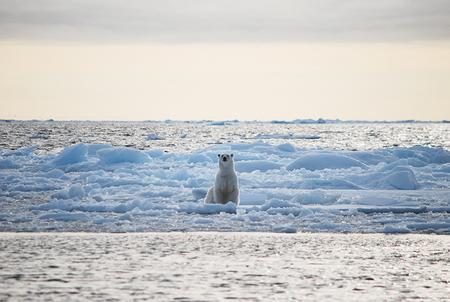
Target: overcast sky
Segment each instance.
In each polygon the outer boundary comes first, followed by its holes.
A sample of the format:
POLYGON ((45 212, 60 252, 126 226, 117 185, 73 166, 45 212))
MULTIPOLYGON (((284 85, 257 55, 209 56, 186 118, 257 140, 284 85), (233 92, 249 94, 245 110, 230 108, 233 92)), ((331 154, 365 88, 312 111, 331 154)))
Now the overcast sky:
POLYGON ((295 41, 315 41, 319 40, 340 41, 354 40, 361 41, 392 41, 450 39, 450 1, 446 0, 188 0, 131 0, 127 1, 107 0, 0 0, 0 38, 12 40, 85 40, 101 42, 139 42, 143 41, 156 42, 200 42, 295 41))
POLYGON ((41 119, 145 120, 150 119, 265 119, 326 118, 388 120, 412 119, 431 120, 450 119, 450 0, 159 0, 0 0, 0 118, 41 119))

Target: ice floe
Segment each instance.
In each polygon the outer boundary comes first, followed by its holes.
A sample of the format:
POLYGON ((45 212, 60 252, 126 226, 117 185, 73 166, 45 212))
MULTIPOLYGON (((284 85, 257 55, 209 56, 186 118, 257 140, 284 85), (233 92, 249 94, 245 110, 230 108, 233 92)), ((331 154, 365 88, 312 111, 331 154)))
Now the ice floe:
POLYGON ((193 152, 165 152, 160 149, 141 150, 104 144, 77 144, 69 146, 54 154, 38 154, 32 146, 15 150, 0 149, 0 230, 25 231, 44 231, 48 230, 123 231, 147 230, 158 231, 184 230, 253 231, 294 232, 303 231, 364 232, 397 233, 420 232, 450 233, 450 152, 444 149, 419 146, 407 148, 387 148, 365 151, 339 151, 299 148, 287 143, 273 145, 261 142, 213 145, 193 152), (203 200, 208 188, 213 184, 217 166, 217 154, 225 150, 234 152, 241 189, 241 203, 237 206, 232 203, 221 205, 204 205, 203 200))

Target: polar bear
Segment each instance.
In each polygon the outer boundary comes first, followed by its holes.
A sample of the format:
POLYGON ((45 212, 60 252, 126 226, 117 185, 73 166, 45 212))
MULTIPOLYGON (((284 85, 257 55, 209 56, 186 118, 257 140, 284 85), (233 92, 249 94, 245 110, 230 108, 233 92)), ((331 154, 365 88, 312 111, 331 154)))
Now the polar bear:
POLYGON ((229 201, 239 204, 239 190, 238 179, 235 170, 234 165, 233 154, 218 154, 219 160, 219 170, 216 176, 215 185, 209 189, 204 201, 204 203, 209 204, 225 204, 229 202, 229 201))

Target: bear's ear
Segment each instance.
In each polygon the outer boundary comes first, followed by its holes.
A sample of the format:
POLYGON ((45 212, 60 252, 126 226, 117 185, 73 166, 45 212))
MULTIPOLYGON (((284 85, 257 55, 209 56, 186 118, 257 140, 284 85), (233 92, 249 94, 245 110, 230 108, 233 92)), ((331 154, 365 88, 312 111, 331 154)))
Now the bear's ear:
POLYGON ((222 156, 220 155, 222 154, 218 154, 218 157, 222 156))
POLYGON ((231 154, 231 157, 233 157, 233 154, 231 154))

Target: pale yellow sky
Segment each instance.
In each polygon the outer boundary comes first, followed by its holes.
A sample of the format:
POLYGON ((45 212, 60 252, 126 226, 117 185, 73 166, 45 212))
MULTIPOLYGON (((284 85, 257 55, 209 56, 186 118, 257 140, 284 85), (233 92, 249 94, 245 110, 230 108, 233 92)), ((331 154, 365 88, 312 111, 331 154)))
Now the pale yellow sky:
POLYGON ((287 120, 301 118, 326 118, 384 120, 416 119, 425 120, 450 119, 450 2, 445 0, 228 0, 132 0, 36 0, 30 1, 0 0, 0 118, 31 119, 86 119, 99 120, 196 119, 287 120))
POLYGON ((436 120, 450 119, 450 43, 439 42, 427 43, 349 43, 312 42, 306 43, 253 43, 131 44, 33 43, 10 43, 0 43, 0 118, 29 119, 59 119, 127 120, 168 119, 223 119, 260 120, 308 118, 325 118, 387 120, 413 119, 436 120))

